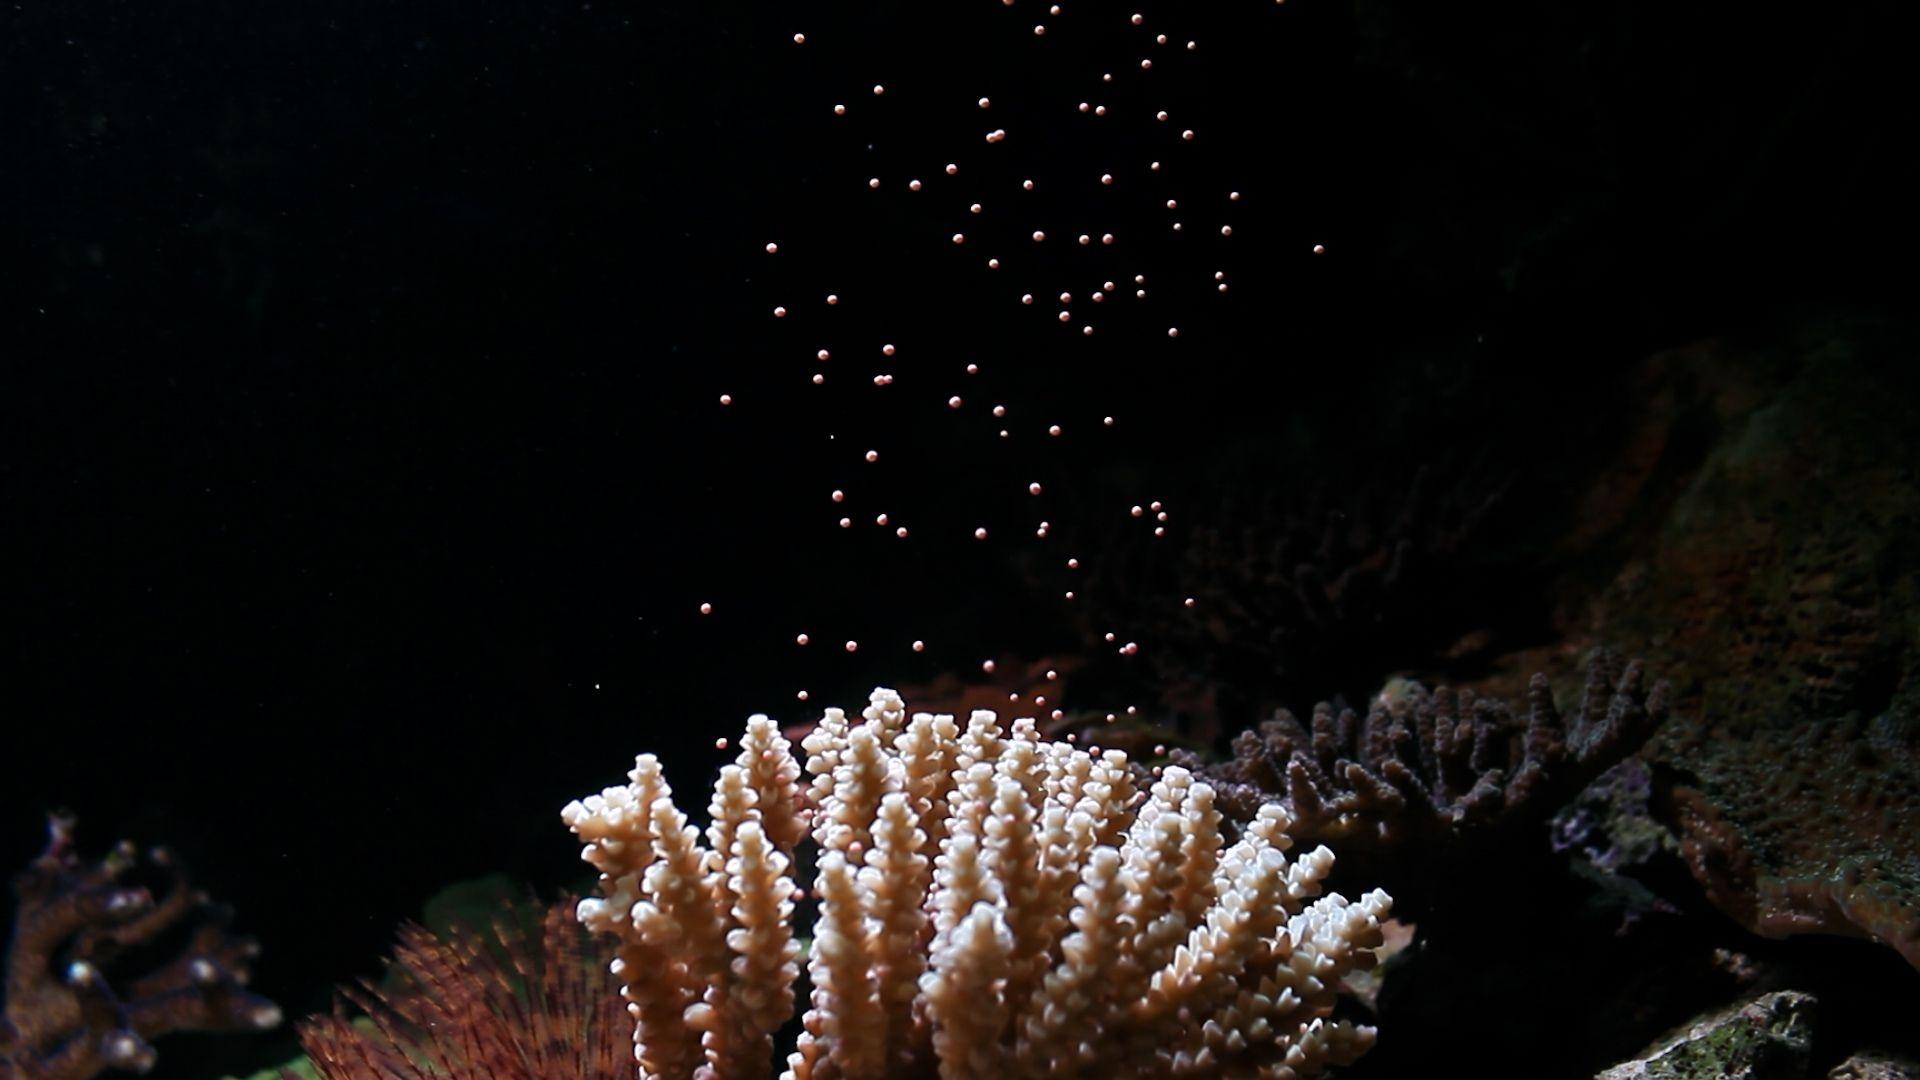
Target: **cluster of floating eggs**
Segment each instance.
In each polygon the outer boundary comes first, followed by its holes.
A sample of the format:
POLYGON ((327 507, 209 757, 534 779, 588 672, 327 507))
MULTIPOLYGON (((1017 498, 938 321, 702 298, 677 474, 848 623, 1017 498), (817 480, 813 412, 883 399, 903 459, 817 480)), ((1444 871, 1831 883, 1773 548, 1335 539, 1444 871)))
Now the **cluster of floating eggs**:
MULTIPOLYGON (((1015 20, 1000 29, 1060 43, 1062 71, 1087 65, 1088 75, 1019 83, 1011 99, 998 88, 953 86, 937 91, 891 88, 886 81, 859 81, 865 93, 815 107, 868 152, 889 138, 908 143, 921 168, 871 174, 868 164, 836 181, 877 198, 915 199, 903 213, 930 225, 924 235, 945 239, 914 257, 971 259, 978 277, 964 295, 951 298, 953 319, 968 320, 972 304, 1042 310, 1056 329, 1031 331, 1091 338, 1110 328, 1133 344, 1159 337, 1163 350, 1183 347, 1181 321, 1207 318, 1206 309, 1155 307, 1160 282, 1171 280, 1225 298, 1236 260, 1273 256, 1267 241, 1236 237, 1236 213, 1250 197, 1232 179, 1182 167, 1209 130, 1191 81, 1206 79, 1204 42, 1156 25, 1173 20, 1096 3, 1044 6, 1031 22, 1021 17, 1030 0, 1005 0, 980 15, 1015 20), (1124 54, 1071 53, 1078 20, 1118 20, 1097 39, 1124 54), (1062 159, 1051 133, 1062 123, 1101 125, 1072 135, 1103 160, 1062 159), (1039 198, 1052 190, 1088 217, 1105 210, 1109 220, 1060 222, 1043 216, 1063 204, 1039 198), (1207 247, 1173 246, 1192 230, 1213 238, 1207 247), (1160 237, 1129 237, 1128 229, 1153 221, 1160 237), (963 114, 976 119, 971 129, 938 126, 963 114)), ((860 284, 799 272, 772 276, 781 286, 764 309, 775 322, 776 376, 804 380, 828 393, 900 395, 895 386, 933 389, 929 399, 958 414, 980 416, 975 438, 1012 441, 1017 430, 1006 402, 979 390, 986 381, 975 358, 935 363, 941 351, 923 319, 875 328, 810 310, 861 306, 860 284), (871 373, 842 377, 849 355, 870 357, 871 373), (797 321, 822 340, 799 340, 791 331, 797 321)), ((904 542, 918 535, 885 506, 905 501, 878 480, 825 491, 823 526, 844 531, 871 527, 904 542)), ((1098 405, 1099 387, 1088 385, 1029 430, 1049 440, 1098 437, 1123 421, 1098 405)), ((1046 516, 1050 488, 1039 481, 1009 475, 1001 490, 1033 524, 1032 539, 1046 542, 1056 527, 1046 516)), ((1163 539, 1172 514, 1163 498, 1113 507, 1115 517, 1163 539)), ((765 240, 763 256, 779 262, 823 256, 784 236, 765 240)), ((1147 648, 1120 628, 1103 632, 1104 646, 1123 658, 1147 648)), ((847 237, 886 229, 877 210, 874 221, 839 221, 836 228, 847 237)), ((984 523, 966 529, 980 543, 1024 542, 984 523)), ((1079 557, 1067 554, 1061 598, 1072 603, 1079 557)), ((790 35, 794 48, 817 49, 825 35, 802 30, 790 35)), ((879 463, 886 443, 851 452, 864 466, 879 463)), ((975 522, 1008 516, 1008 506, 970 508, 975 522)), ((875 271, 884 278, 914 272, 888 260, 875 271)), ((739 385, 716 392, 720 406, 734 408, 739 385)), ((808 647, 813 635, 790 630, 793 647, 808 647)), ((863 408, 913 408, 896 397, 863 408)), ((924 653, 928 643, 915 638, 896 647, 924 653)), ((846 654, 863 647, 858 636, 843 641, 846 654)), ((992 678, 997 664, 988 658, 977 669, 992 678)), ((849 453, 831 432, 831 454, 849 453)), ((717 615, 713 603, 701 601, 700 615, 717 615)))

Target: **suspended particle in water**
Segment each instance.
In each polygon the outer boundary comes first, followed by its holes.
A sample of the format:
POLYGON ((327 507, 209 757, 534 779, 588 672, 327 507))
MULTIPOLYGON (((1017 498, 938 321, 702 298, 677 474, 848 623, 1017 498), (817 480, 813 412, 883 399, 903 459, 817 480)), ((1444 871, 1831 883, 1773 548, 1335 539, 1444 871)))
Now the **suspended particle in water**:
POLYGON ((699 612, 703 615, 710 615, 714 609, 711 603, 704 602, 699 605, 699 612))
POLYGON ((796 636, 796 645, 803 646, 809 644, 810 639, 808 634, 805 633, 801 633, 796 636))

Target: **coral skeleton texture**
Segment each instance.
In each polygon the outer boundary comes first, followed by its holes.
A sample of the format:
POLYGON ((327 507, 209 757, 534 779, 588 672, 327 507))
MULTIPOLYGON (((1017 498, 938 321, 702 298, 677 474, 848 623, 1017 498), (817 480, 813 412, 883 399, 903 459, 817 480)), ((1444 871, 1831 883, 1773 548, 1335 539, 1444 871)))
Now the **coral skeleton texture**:
POLYGON ((639 756, 626 784, 569 804, 562 813, 601 875, 601 896, 579 903, 581 922, 618 939, 614 970, 635 1021, 635 1052, 642 1076, 765 1076, 774 1062, 776 1035, 793 1012, 800 966, 796 858, 813 865, 811 945, 805 961, 812 993, 783 1077, 1216 1076, 1306 1077, 1354 1060, 1373 1044, 1373 1029, 1331 1017, 1343 976, 1372 966, 1391 899, 1377 889, 1353 901, 1320 890, 1334 857, 1324 846, 1290 859, 1287 810, 1271 803, 1230 837, 1209 785, 1172 766, 1141 792, 1125 754, 1043 740, 1031 718, 1002 727, 994 713, 976 710, 962 729, 951 715, 909 714, 896 692, 876 689, 860 719, 831 708, 803 742, 805 769, 773 721, 753 716, 735 762, 720 771, 704 838, 676 806, 654 756, 639 756))

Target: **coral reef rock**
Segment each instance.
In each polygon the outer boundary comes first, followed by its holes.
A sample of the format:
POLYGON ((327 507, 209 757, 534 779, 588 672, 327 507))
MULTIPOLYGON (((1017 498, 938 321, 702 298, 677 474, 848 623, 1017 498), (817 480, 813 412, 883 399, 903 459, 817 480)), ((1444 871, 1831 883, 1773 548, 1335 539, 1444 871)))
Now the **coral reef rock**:
POLYGON ((1663 1041, 1646 1055, 1603 1071, 1595 1080, 1803 1080, 1809 1073, 1817 1001, 1813 996, 1793 990, 1764 994, 1690 1025, 1683 1033, 1663 1041))
POLYGON ((1630 641, 1674 686, 1677 717, 1649 746, 1670 822, 1679 832, 1689 864, 1715 903, 1751 930, 1770 937, 1815 933, 1872 938, 1920 965, 1920 544, 1920 429, 1911 415, 1920 387, 1911 332, 1861 316, 1803 311, 1749 340, 1713 340, 1654 357, 1638 373, 1640 410, 1626 425, 1613 461, 1588 486, 1575 532, 1565 538, 1567 574, 1554 585, 1561 647, 1505 658, 1505 678, 1562 664, 1588 641, 1630 641))

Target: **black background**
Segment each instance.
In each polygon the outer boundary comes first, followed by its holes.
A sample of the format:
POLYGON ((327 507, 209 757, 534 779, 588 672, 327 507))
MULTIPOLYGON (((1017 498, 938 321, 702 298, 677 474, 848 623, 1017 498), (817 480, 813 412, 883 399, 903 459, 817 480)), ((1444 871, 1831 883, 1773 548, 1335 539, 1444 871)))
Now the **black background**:
POLYGON ((579 874, 559 805, 618 778, 633 752, 660 750, 692 811, 724 736, 753 710, 803 720, 794 692, 857 706, 869 687, 1082 647, 1036 568, 1130 525, 1117 509, 1146 495, 1181 505, 1220 448, 1343 430, 1342 453, 1413 456, 1460 425, 1514 428, 1514 446, 1552 447, 1624 361, 1800 303, 1904 310, 1914 282, 1909 58, 1888 2, 1805 5, 1786 15, 1731 3, 1230 3, 1132 6, 1205 47, 1162 62, 1166 100, 1201 131, 1186 157, 1146 120, 1102 143, 1066 108, 1128 43, 1119 8, 1085 0, 1038 40, 1032 4, 481 3, 11 5, 0 21, 0 627, 0 863, 20 866, 37 848, 46 808, 73 807, 95 847, 122 835, 173 844, 265 944, 257 986, 298 1012, 322 1006, 330 983, 372 970, 396 922, 448 881, 501 870, 551 889, 579 874), (1032 221, 1055 230, 1043 255, 1006 241, 1037 281, 1065 280, 1068 237, 1092 221, 1166 275, 1147 314, 1115 315, 1083 341, 980 268, 991 232, 1032 221), (1008 201, 1021 171, 1081 180, 1161 154, 1183 163, 1163 182, 1203 206, 1176 243, 1155 200, 1062 183, 953 248, 968 199, 1008 201), (1033 543, 1026 480, 1046 480, 1058 546, 1033 543), (834 529, 831 488, 847 487, 861 529, 834 529), (904 543, 865 522, 878 506, 916 527, 904 543), (1014 438, 993 438, 986 402, 1009 403, 1014 438), (978 136, 996 125, 1014 132, 997 160, 978 136), (1214 264, 1232 266, 1234 293, 1211 296, 1214 264), (924 203, 899 192, 906 175, 929 179, 924 203), (826 313, 817 296, 840 287, 847 311, 826 313))

